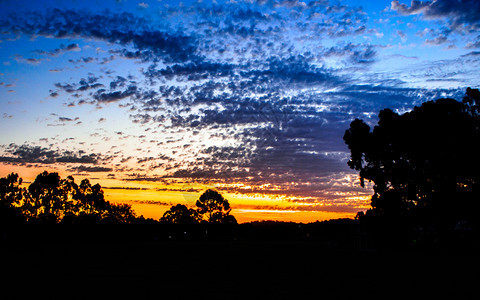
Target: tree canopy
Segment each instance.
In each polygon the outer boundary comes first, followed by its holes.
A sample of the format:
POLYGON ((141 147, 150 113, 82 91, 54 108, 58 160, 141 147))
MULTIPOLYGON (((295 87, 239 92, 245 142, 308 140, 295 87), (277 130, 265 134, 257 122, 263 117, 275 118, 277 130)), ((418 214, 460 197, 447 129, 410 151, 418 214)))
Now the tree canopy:
POLYGON ((164 214, 160 220, 162 222, 168 223, 185 224, 197 224, 201 222, 201 217, 199 213, 195 209, 189 208, 187 206, 180 204, 176 204, 178 205, 173 206, 168 210, 164 214))
MULTIPOLYGON (((0 179, 0 224, 20 224, 24 223, 43 224, 52 224, 61 223, 65 224, 80 223, 96 224, 101 223, 141 223, 145 221, 151 222, 154 220, 145 220, 142 216, 137 217, 131 206, 127 204, 113 204, 106 200, 102 188, 99 184, 92 185, 88 179, 83 179, 78 185, 72 176, 62 179, 58 173, 51 173, 44 171, 38 175, 34 181, 27 187, 23 186, 23 181, 18 174, 12 173, 5 177, 0 179)), ((230 214, 231 209, 228 201, 216 191, 209 189, 202 194, 196 203, 197 208, 189 208, 185 205, 177 204, 166 211, 160 221, 164 223, 187 224, 212 223, 237 224, 235 217, 230 214)))
POLYGON ((454 220, 475 218, 478 202, 474 200, 480 193, 480 113, 480 94, 478 90, 468 88, 462 103, 452 99, 441 99, 426 102, 410 111, 400 115, 390 109, 380 110, 378 123, 372 130, 364 121, 356 119, 351 123, 343 138, 350 151, 349 167, 359 171, 361 186, 367 180, 373 182, 372 210, 368 211, 369 214, 383 215, 412 215, 445 220, 450 219, 454 220))
POLYGON ((161 219, 162 222, 181 224, 192 224, 204 222, 209 223, 232 224, 236 224, 237 222, 234 216, 230 214, 231 209, 228 201, 221 194, 214 190, 208 189, 202 194, 196 202, 196 209, 188 208, 184 205, 179 204, 171 207, 168 211, 166 211, 161 219))
POLYGON ((22 187, 22 179, 16 174, 12 173, 4 178, 0 178, 0 222, 37 223, 128 223, 135 219, 136 215, 130 205, 124 204, 113 204, 105 200, 103 190, 99 184, 91 185, 88 179, 81 180, 80 186, 76 184, 72 175, 63 180, 58 173, 49 173, 45 171, 37 176, 34 182, 30 184, 28 188, 22 187))

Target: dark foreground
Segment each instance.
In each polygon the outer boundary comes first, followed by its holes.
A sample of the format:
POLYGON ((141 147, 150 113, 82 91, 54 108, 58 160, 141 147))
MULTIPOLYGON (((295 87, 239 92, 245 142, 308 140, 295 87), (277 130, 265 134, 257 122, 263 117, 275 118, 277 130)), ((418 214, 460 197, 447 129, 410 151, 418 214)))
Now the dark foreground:
POLYGON ((318 239, 261 240, 257 239, 219 239, 215 240, 185 239, 168 240, 147 237, 122 239, 118 237, 90 238, 80 236, 60 239, 48 238, 4 239, 0 249, 2 279, 1 284, 1 299, 264 299, 351 299, 359 297, 367 299, 416 298, 432 299, 436 297, 460 299, 480 299, 480 257, 476 251, 469 251, 393 250, 364 249, 318 239))

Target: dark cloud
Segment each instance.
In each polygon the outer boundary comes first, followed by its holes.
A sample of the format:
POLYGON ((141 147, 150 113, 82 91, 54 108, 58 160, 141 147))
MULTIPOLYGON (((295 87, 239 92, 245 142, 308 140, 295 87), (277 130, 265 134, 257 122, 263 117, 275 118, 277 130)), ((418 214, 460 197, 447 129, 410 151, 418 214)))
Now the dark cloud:
POLYGON ((397 0, 391 2, 391 9, 403 15, 421 14, 428 19, 445 19, 448 21, 446 33, 451 31, 464 32, 474 32, 480 30, 480 2, 475 0, 459 0, 455 1, 447 0, 425 1, 420 1, 412 0, 410 6, 403 4, 397 0))
POLYGON ((409 110, 426 99, 435 99, 441 97, 442 93, 454 96, 460 95, 457 91, 435 91, 362 85, 346 87, 335 92, 320 94, 298 94, 294 99, 278 98, 269 98, 270 104, 263 103, 261 99, 239 102, 233 102, 231 106, 225 104, 222 109, 212 109, 203 111, 204 115, 200 117, 193 115, 183 118, 176 126, 198 128, 213 128, 217 125, 224 125, 225 133, 219 133, 219 137, 234 138, 240 141, 242 146, 213 146, 202 149, 195 155, 197 159, 189 164, 173 168, 168 176, 174 178, 191 178, 197 180, 223 180, 227 182, 248 181, 258 184, 265 182, 280 184, 291 182, 310 182, 315 179, 339 173, 350 174, 347 164, 348 152, 342 140, 342 136, 352 120, 359 117, 371 123, 375 123, 379 106, 401 111, 409 110), (242 124, 249 125, 243 129, 242 124))
POLYGON ((33 65, 38 65, 45 59, 31 58, 26 58, 19 54, 16 54, 14 57, 14 58, 17 62, 22 63, 33 65))
POLYGON ((107 103, 114 102, 130 97, 135 96, 140 97, 138 93, 138 88, 134 85, 129 85, 126 90, 120 91, 108 92, 104 89, 100 89, 96 91, 93 97, 99 103, 107 103))
POLYGON ((391 9, 395 11, 397 11, 401 14, 406 15, 417 14, 423 12, 424 9, 428 7, 431 3, 430 1, 420 1, 412 0, 411 5, 409 8, 406 4, 400 3, 400 2, 396 0, 391 2, 391 9))
POLYGON ((472 56, 470 57, 480 56, 480 51, 472 51, 462 56, 463 57, 467 57, 472 56))
POLYGON ((447 42, 447 37, 443 35, 439 35, 441 36, 438 36, 433 39, 426 39, 425 42, 426 44, 433 45, 439 45, 443 44, 447 42))
POLYGON ((73 118, 65 117, 59 117, 58 120, 60 122, 69 122, 78 121, 79 119, 78 117, 71 119, 73 118))
POLYGON ((79 51, 81 50, 78 44, 74 43, 67 45, 61 44, 60 47, 53 50, 48 51, 42 50, 35 50, 32 52, 42 55, 52 56, 57 56, 62 54, 66 52, 73 51, 79 51))
POLYGON ((96 61, 96 59, 92 57, 81 57, 83 58, 75 59, 70 59, 68 60, 69 62, 74 64, 83 63, 90 63, 96 61))
POLYGON ((328 48, 323 51, 322 56, 325 57, 329 57, 333 56, 340 57, 345 57, 348 59, 348 63, 367 64, 372 63, 376 61, 376 51, 374 45, 364 45, 349 43, 343 46, 337 46, 328 48))
POLYGON ((0 156, 0 162, 16 164, 37 163, 45 164, 62 163, 96 164, 100 162, 108 161, 108 158, 103 156, 100 154, 85 154, 85 152, 81 150, 77 151, 63 150, 54 149, 54 150, 44 147, 25 144, 23 145, 10 144, 10 145, 6 147, 2 156, 0 156))
POLYGON ((71 94, 74 93, 83 92, 92 89, 98 89, 102 87, 104 87, 104 85, 98 82, 99 77, 91 76, 87 78, 83 78, 77 83, 55 83, 54 86, 66 92, 71 94))
POLYGON ((110 172, 114 170, 112 168, 97 166, 91 166, 79 165, 81 166, 70 168, 68 168, 67 171, 72 172, 81 173, 86 172, 86 173, 105 172, 110 172))
POLYGON ((114 186, 112 187, 103 187, 103 189, 122 190, 151 190, 148 188, 130 187, 122 187, 114 186))
POLYGON ((468 43, 467 43, 466 47, 467 49, 471 49, 480 48, 480 35, 478 36, 477 36, 475 41, 471 41, 468 43))
POLYGON ((115 89, 119 87, 125 87, 126 83, 127 83, 127 79, 121 76, 117 76, 114 80, 110 82, 110 89, 115 89))
POLYGON ((34 12, 27 14, 12 14, 0 24, 1 28, 5 31, 16 34, 36 35, 59 38, 78 37, 93 38, 112 43, 127 45, 131 44, 139 50, 151 50, 155 55, 168 61, 184 61, 195 57, 196 49, 196 43, 194 38, 178 33, 160 31, 151 29, 147 20, 126 12, 119 14, 108 13, 96 14, 85 11, 52 9, 44 13, 34 12))

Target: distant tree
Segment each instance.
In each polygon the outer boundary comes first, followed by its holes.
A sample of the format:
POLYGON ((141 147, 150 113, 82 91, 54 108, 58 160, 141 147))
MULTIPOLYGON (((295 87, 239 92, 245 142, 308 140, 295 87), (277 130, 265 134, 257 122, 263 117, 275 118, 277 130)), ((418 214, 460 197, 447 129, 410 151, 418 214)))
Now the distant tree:
POLYGON ((221 194, 214 190, 208 189, 200 196, 196 203, 197 210, 204 218, 207 222, 212 223, 236 223, 236 220, 234 216, 230 215, 231 208, 229 202, 221 194))
POLYGON ((217 211, 219 212, 214 212, 208 220, 209 223, 230 224, 237 224, 236 218, 232 215, 228 213, 217 211))
POLYGON ((136 219, 136 215, 130 204, 112 204, 107 201, 106 213, 104 217, 103 215, 102 221, 106 223, 112 223, 116 224, 121 223, 134 223, 136 219))
POLYGON ((465 105, 466 109, 471 116, 475 117, 479 117, 480 115, 480 90, 476 89, 467 88, 466 93, 462 101, 463 104, 465 105))
POLYGON ((237 222, 234 216, 230 214, 231 208, 227 200, 219 193, 211 189, 208 189, 200 196, 196 203, 196 209, 189 208, 184 205, 180 204, 173 206, 168 210, 164 214, 160 221, 162 222, 178 224, 195 224, 203 222, 209 223, 232 224, 236 224, 237 222))
POLYGON ((397 215, 412 215, 439 220, 456 220, 464 218, 474 218, 479 205, 477 200, 473 200, 479 195, 480 181, 480 139, 479 114, 480 94, 478 90, 468 89, 463 103, 452 99, 442 99, 426 102, 409 112, 400 115, 389 109, 380 110, 378 124, 372 130, 364 121, 357 119, 353 121, 343 137, 350 150, 350 158, 348 165, 359 172, 361 186, 367 180, 373 182, 372 210, 366 213, 390 216, 397 215))
POLYGON ((160 221, 165 223, 180 224, 196 224, 200 223, 201 219, 200 215, 197 211, 186 206, 181 204, 176 204, 178 205, 173 206, 168 210, 164 214, 160 220, 160 221))

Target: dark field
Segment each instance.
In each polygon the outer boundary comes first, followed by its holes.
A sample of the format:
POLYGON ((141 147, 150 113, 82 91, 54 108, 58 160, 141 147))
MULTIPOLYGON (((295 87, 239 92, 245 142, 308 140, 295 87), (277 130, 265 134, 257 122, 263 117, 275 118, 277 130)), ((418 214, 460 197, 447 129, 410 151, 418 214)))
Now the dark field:
POLYGON ((146 240, 130 241, 70 239, 61 241, 18 241, 3 243, 0 247, 2 262, 1 299, 212 299, 326 299, 381 298, 385 299, 418 298, 433 299, 437 297, 459 299, 480 299, 480 260, 479 255, 433 251, 395 251, 361 250, 326 244, 318 241, 178 241, 146 240))

